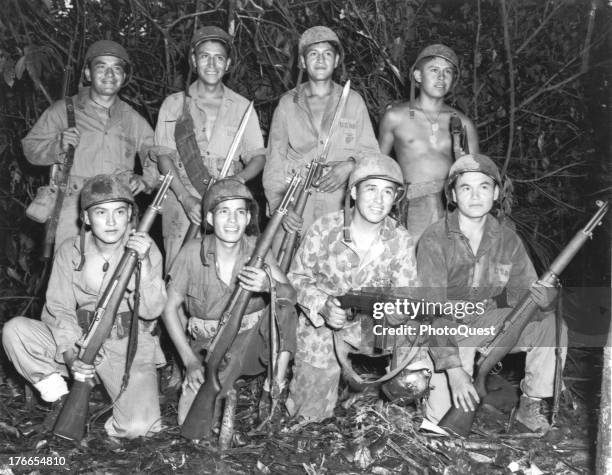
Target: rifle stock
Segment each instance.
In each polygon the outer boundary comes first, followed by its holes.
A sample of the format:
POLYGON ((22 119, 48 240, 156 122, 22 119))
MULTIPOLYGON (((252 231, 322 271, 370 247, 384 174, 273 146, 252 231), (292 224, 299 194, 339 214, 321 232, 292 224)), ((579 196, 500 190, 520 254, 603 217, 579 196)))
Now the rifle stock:
MULTIPOLYGON (((523 331, 537 308, 528 290, 516 306, 505 319, 503 327, 497 334, 480 356, 477 363, 477 370, 474 386, 478 393, 481 400, 486 396, 486 379, 488 374, 501 359, 514 347, 523 331)), ((606 202, 597 201, 597 205, 599 208, 584 228, 578 231, 572 239, 550 266, 546 272, 539 280, 545 284, 554 285, 558 276, 565 268, 591 235, 596 226, 600 224, 610 205, 606 202)), ((463 437, 469 435, 476 411, 465 411, 461 408, 452 407, 437 424, 442 428, 453 434, 463 437)))
MULTIPOLYGON (((117 312, 121 303, 123 296, 137 263, 138 257, 134 250, 126 249, 95 311, 94 316, 86 337, 81 345, 81 353, 79 357, 85 364, 94 364, 96 356, 111 332, 117 312)), ((53 434, 66 439, 79 441, 83 438, 88 414, 88 406, 91 390, 94 385, 92 379, 82 381, 74 380, 71 390, 56 421, 53 434)), ((167 174, 155 198, 144 214, 137 228, 137 232, 148 232, 152 225, 164 199, 173 175, 167 174)), ((136 314, 132 318, 139 318, 136 314)))
MULTIPOLYGON (((215 406, 218 394, 222 388, 219 378, 219 367, 237 335, 252 292, 248 291, 237 285, 221 317, 220 328, 207 354, 205 362, 205 382, 200 388, 193 402, 182 426, 181 435, 186 438, 193 439, 210 438, 215 420, 215 406)), ((275 235, 293 198, 300 180, 298 176, 294 174, 293 178, 285 195, 280 205, 270 220, 264 232, 258 240, 248 265, 259 268, 263 267, 265 257, 271 246, 275 235)))

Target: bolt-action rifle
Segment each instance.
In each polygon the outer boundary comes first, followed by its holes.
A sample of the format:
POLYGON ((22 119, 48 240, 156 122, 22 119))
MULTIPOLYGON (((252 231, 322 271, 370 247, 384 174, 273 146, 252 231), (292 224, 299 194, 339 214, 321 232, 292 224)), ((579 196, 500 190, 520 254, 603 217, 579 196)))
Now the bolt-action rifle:
MULTIPOLYGON (((181 435, 189 439, 200 439, 204 437, 210 437, 215 419, 215 408, 217 397, 222 388, 219 377, 219 367, 237 335, 252 292, 244 289, 239 285, 237 285, 221 317, 220 328, 212 343, 205 360, 205 382, 200 388, 183 423, 181 435)), ((248 265, 258 268, 263 268, 265 257, 271 247, 275 235, 293 199, 301 178, 295 173, 279 206, 271 218, 265 230, 258 240, 248 265)))
MULTIPOLYGON (((320 170, 326 161, 328 156, 331 144, 331 138, 337 128, 346 104, 350 90, 350 80, 347 80, 344 86, 325 140, 322 153, 313 159, 308 166, 308 172, 304 180, 303 185, 297 195, 293 211, 301 217, 303 214, 307 203, 315 183, 318 179, 320 175, 320 170)), ((277 257, 281 269, 285 274, 289 269, 295 250, 298 239, 298 232, 285 233, 277 257)))
MULTIPOLYGON (((126 289, 137 264, 138 258, 136 251, 130 249, 126 249, 95 310, 94 316, 85 338, 81 345, 79 358, 86 364, 93 364, 100 349, 109 336, 113 326, 118 309, 122 301, 126 289)), ((75 379, 70 392, 62 408, 54 427, 54 434, 60 437, 72 440, 80 441, 84 437, 90 394, 94 385, 92 377, 82 381, 75 379)), ((161 208, 164 199, 173 176, 167 173, 154 199, 145 212, 137 228, 137 232, 148 232, 161 208)), ((131 318, 138 318, 137 314, 131 318)))
MULTIPOLYGON (((476 389, 481 400, 486 396, 486 378, 488 374, 494 367, 515 345, 526 326, 530 321, 537 308, 528 290, 517 305, 506 318, 502 328, 482 352, 477 362, 477 373, 474 383, 476 389)), ((546 272, 539 280, 546 285, 555 285, 559 274, 562 272, 592 234, 596 226, 600 224, 610 205, 606 202, 597 201, 598 210, 583 229, 579 230, 550 266, 546 272)), ((438 425, 453 434, 464 437, 469 434, 476 411, 465 411, 461 408, 452 407, 441 420, 438 425)))

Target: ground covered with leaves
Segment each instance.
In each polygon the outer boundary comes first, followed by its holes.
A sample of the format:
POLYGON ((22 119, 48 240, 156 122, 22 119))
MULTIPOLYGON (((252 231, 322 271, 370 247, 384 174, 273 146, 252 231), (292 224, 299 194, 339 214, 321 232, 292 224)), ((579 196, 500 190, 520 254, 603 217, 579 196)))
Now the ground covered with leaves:
MULTIPOLYGON (((418 431, 422 418, 420 410, 413 406, 401 407, 381 400, 371 392, 355 394, 346 389, 334 417, 319 423, 306 423, 288 420, 273 429, 257 430, 257 403, 261 387, 261 377, 240 381, 236 422, 239 438, 244 445, 223 451, 204 444, 197 445, 181 438, 176 422, 176 394, 166 390, 162 406, 165 430, 154 437, 125 441, 109 440, 103 428, 105 415, 92 422, 87 437, 79 445, 32 429, 48 414, 48 408, 26 392, 22 381, 12 375, 3 373, 0 388, 0 474, 53 472, 92 473, 212 473, 235 474, 259 473, 266 474, 350 474, 354 473, 389 474, 502 474, 514 472, 534 475, 539 473, 560 474, 591 473, 594 456, 594 435, 597 429, 598 388, 601 369, 601 351, 570 350, 564 378, 566 388, 554 429, 540 439, 516 422, 512 423, 507 409, 481 408, 471 434, 464 440, 424 434, 418 431), (16 466, 14 457, 37 457, 65 457, 65 466, 16 466)), ((512 369, 521 366, 520 356, 517 361, 509 360, 501 375, 491 379, 503 384, 507 395, 516 396, 521 373, 512 369)), ((103 393, 97 388, 92 399, 92 411, 108 403, 103 393)))

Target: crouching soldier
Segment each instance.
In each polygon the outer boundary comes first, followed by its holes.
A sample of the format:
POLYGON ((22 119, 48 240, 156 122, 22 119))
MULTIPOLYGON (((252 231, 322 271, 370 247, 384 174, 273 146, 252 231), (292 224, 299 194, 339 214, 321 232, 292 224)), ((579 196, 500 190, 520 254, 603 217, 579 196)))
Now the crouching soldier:
POLYGON ((488 343, 502 327, 501 323, 526 291, 530 291, 534 301, 541 309, 539 316, 527 325, 513 351, 527 351, 526 357, 525 376, 520 386, 523 393, 516 416, 519 421, 532 431, 547 431, 550 423, 540 409, 542 399, 553 396, 555 364, 555 317, 552 308, 556 295, 556 289, 546 287, 537 280, 536 272, 521 240, 513 229, 489 213, 504 198, 500 195, 501 179, 499 170, 492 160, 484 155, 472 154, 461 157, 451 166, 445 189, 449 202, 455 205, 456 209, 428 228, 421 237, 417 253, 419 277, 424 286, 431 288, 437 299, 453 302, 467 309, 468 302, 475 311, 456 316, 457 322, 474 330, 462 336, 451 337, 456 346, 431 348, 436 371, 432 377, 432 389, 426 405, 426 418, 436 425, 452 405, 473 410, 480 399, 472 382, 475 352, 488 343), (504 292, 506 304, 502 309, 497 306, 504 292))
MULTIPOLYGON (((81 193, 81 209, 83 224, 80 235, 63 242, 56 252, 41 321, 18 316, 6 323, 3 330, 3 344, 7 355, 19 373, 39 391, 43 401, 58 404, 69 391, 64 378, 70 376, 81 380, 98 376, 114 404, 112 416, 104 424, 109 436, 131 438, 150 435, 161 429, 156 367, 166 364, 157 337, 150 334, 167 300, 162 276, 162 255, 147 233, 131 231, 136 218, 133 195, 128 184, 116 175, 97 175, 86 182, 81 193), (126 247, 136 251, 140 264, 139 281, 133 276, 120 305, 109 339, 103 344, 95 365, 85 364, 79 357, 79 344, 92 319, 97 304, 124 253, 126 247), (139 331, 137 348, 131 367, 129 382, 124 391, 120 391, 128 354, 129 326, 136 300, 139 308, 139 331)), ((50 430, 58 411, 52 412, 42 428, 50 430)))
MULTIPOLYGON (((201 385, 204 381, 203 352, 209 348, 212 339, 217 332, 220 318, 236 286, 254 292, 242 321, 240 330, 229 351, 229 364, 219 373, 222 389, 218 397, 222 398, 240 375, 254 375, 262 372, 268 360, 268 327, 267 308, 272 278, 278 299, 291 302, 283 307, 293 310, 295 303, 295 291, 269 254, 266 259, 271 279, 265 270, 246 265, 253 253, 257 239, 257 205, 249 189, 237 179, 227 178, 217 181, 206 194, 202 204, 205 231, 213 231, 186 244, 180 251, 169 273, 170 279, 167 289, 169 297, 163 316, 164 322, 186 369, 183 389, 178 408, 178 423, 182 424, 201 385), (179 309, 183 304, 188 318, 187 336, 180 325, 179 309)), ((279 387, 285 386, 284 375, 290 356, 295 350, 295 314, 291 312, 277 312, 280 341, 279 350, 281 354, 277 375, 279 387)))
MULTIPOLYGON (((362 339, 369 337, 361 329, 360 320, 347 321, 347 314, 337 297, 344 295, 349 291, 366 287, 400 288, 417 286, 416 265, 413 242, 407 230, 389 216, 392 206, 403 196, 403 178, 400 166, 389 157, 376 152, 368 152, 357 158, 355 168, 349 177, 347 194, 355 201, 355 206, 349 210, 347 201, 344 212, 336 211, 319 218, 307 232, 298 250, 289 273, 289 279, 296 289, 301 313, 298 321, 297 346, 292 380, 286 405, 291 415, 315 421, 332 416, 336 402, 341 370, 339 358, 334 352, 334 333, 337 344, 341 341, 360 349, 362 339)), ((411 365, 426 367, 426 357, 420 349, 411 365)), ((402 321, 400 315, 386 315, 391 324, 399 325, 402 321)), ((400 342, 400 354, 411 345, 407 346, 400 342)))

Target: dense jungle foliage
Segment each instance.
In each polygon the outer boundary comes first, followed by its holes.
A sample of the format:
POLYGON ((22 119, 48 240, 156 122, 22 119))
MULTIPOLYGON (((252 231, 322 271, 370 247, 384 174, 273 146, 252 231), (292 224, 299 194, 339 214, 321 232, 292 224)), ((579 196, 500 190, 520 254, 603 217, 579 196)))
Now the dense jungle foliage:
MULTIPOLYGON (((0 267, 0 307, 18 302, 19 311, 28 314, 34 293, 39 291, 37 256, 42 229, 24 217, 24 210, 40 184, 46 180, 46 169, 27 165, 19 142, 50 102, 78 90, 84 53, 89 43, 102 38, 117 40, 127 47, 134 64, 134 77, 121 95, 154 125, 158 108, 166 95, 181 89, 192 76, 186 59, 190 37, 196 27, 210 23, 225 27, 235 36, 234 62, 225 82, 244 96, 254 99, 265 133, 280 94, 294 86, 297 78, 296 47, 299 34, 310 26, 323 23, 338 31, 347 55, 337 81, 350 79, 366 100, 375 128, 387 104, 408 98, 408 71, 420 48, 435 41, 452 46, 461 58, 461 75, 449 101, 470 116, 477 125, 482 150, 493 157, 515 182, 513 218, 541 268, 569 238, 593 207, 594 200, 610 193, 608 95, 610 6, 601 1, 569 0, 386 0, 303 1, 277 0, 162 1, 148 0, 4 0, 0 26, 0 171, 1 242, 0 267)), ((590 247, 597 249, 574 265, 573 280, 601 282, 609 277, 600 257, 605 257, 609 234, 590 247)))

